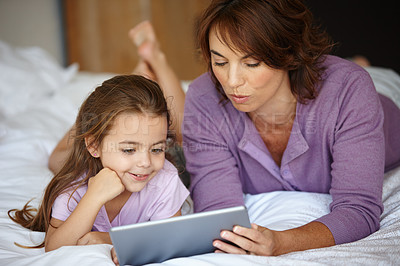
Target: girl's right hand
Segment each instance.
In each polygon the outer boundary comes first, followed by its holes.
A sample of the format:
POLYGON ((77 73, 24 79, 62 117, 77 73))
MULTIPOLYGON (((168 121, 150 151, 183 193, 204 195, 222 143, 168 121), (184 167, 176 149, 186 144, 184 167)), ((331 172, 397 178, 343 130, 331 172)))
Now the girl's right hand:
POLYGON ((103 204, 113 199, 120 194, 125 190, 125 188, 116 172, 108 168, 103 168, 98 174, 90 178, 88 184, 88 188, 87 193, 93 194, 98 198, 100 198, 103 204))

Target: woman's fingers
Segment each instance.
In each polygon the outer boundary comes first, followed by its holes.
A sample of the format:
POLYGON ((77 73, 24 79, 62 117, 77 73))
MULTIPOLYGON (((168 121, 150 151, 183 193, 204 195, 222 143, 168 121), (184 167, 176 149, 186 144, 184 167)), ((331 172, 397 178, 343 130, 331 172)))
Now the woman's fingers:
POLYGON ((233 232, 225 230, 221 232, 221 237, 226 240, 238 246, 236 246, 216 239, 213 243, 215 247, 222 251, 227 253, 238 254, 245 254, 268 255, 272 255, 272 241, 264 231, 268 229, 252 224, 252 228, 247 228, 239 226, 235 226, 233 229, 233 232))

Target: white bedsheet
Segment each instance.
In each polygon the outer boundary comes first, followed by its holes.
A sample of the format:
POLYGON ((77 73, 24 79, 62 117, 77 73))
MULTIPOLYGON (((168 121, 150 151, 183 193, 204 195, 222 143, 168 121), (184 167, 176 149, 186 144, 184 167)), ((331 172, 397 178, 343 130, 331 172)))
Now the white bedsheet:
MULTIPOLYGON (((24 249, 14 245, 14 242, 25 245, 32 245, 42 242, 44 233, 30 231, 12 222, 6 214, 9 209, 22 207, 28 200, 35 198, 32 204, 37 205, 41 197, 44 188, 52 176, 47 167, 48 156, 58 141, 73 123, 80 103, 93 88, 112 75, 108 74, 94 74, 81 72, 71 75, 71 69, 58 69, 61 75, 66 72, 65 78, 59 88, 35 98, 22 108, 18 106, 12 111, 13 105, 9 105, 10 111, 0 117, 0 265, 113 265, 110 256, 111 245, 70 246, 46 253, 41 249, 24 249)), ((201 266, 220 265, 346 265, 399 265, 400 261, 400 167, 386 174, 383 197, 385 210, 381 217, 381 229, 367 238, 352 243, 326 248, 292 253, 276 257, 266 257, 246 255, 207 254, 185 258, 178 258, 165 261, 160 265, 197 265, 201 266)), ((331 200, 330 195, 299 192, 274 192, 258 195, 245 195, 245 201, 248 208, 251 221, 275 230, 283 230, 304 224, 328 212, 328 205, 331 200)), ((397 73, 387 81, 384 75, 386 70, 373 69, 385 83, 384 87, 388 95, 398 95, 398 90, 392 93, 390 86, 399 81, 397 73)), ((24 93, 18 90, 19 84, 6 84, 8 88, 16 87, 14 93, 24 93)), ((8 79, 0 74, 0 83, 8 79)))

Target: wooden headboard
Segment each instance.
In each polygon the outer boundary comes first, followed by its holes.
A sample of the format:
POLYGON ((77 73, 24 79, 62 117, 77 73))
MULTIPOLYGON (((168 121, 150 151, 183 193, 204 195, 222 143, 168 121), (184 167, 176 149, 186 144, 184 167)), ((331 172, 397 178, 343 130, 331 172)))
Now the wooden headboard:
POLYGON ((205 66, 196 56, 193 38, 193 26, 195 17, 209 4, 210 0, 90 0, 63 0, 64 9, 67 55, 68 63, 79 62, 81 71, 108 72, 123 74, 131 73, 137 62, 136 48, 128 37, 128 31, 137 24, 146 19, 150 20, 153 25, 161 46, 168 59, 170 64, 181 80, 192 80, 205 71, 205 66))
MULTIPOLYGON (((195 56, 193 36, 193 28, 194 18, 208 5, 211 0, 63 0, 64 5, 68 63, 78 62, 83 70, 95 71, 99 72, 130 73, 136 64, 137 58, 135 47, 127 37, 128 30, 138 23, 146 19, 151 20, 163 50, 180 79, 189 80, 193 79, 206 70, 204 66, 195 56)), ((400 36, 397 32, 400 25, 400 21, 395 4, 398 1, 389 1, 379 4, 362 0, 338 0, 334 1, 306 0, 306 4, 310 7, 316 17, 333 37, 338 44, 335 54, 344 57, 349 57, 360 54, 368 57, 373 65, 391 68, 400 73, 400 36)))

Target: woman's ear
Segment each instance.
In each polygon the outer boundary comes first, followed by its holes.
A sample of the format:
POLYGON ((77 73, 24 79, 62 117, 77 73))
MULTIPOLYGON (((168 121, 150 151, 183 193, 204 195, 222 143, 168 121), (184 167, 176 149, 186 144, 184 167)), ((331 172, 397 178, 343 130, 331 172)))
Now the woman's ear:
POLYGON ((99 158, 100 156, 99 149, 98 151, 98 146, 95 142, 93 137, 86 137, 85 140, 85 144, 88 151, 94 158, 99 158))

